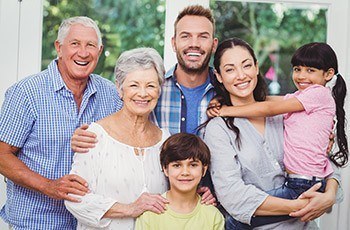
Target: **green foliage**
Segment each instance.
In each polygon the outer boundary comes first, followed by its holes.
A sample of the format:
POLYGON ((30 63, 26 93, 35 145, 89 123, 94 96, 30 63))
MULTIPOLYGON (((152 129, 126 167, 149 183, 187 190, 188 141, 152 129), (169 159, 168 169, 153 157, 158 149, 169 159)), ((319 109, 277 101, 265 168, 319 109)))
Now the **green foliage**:
POLYGON ((75 0, 74 2, 66 0, 44 0, 44 7, 43 39, 42 60, 42 69, 46 68, 50 61, 56 57, 56 53, 53 44, 57 36, 58 28, 63 19, 74 16, 84 15, 93 19, 97 22, 103 36, 104 51, 101 56, 95 72, 113 81, 113 72, 115 63, 121 52, 138 47, 154 47, 162 56, 164 46, 165 0, 75 0))
MULTIPOLYGON (((251 3, 232 1, 217 1, 211 0, 211 8, 216 19, 217 35, 220 41, 233 36, 242 38, 251 44, 257 55, 261 72, 265 73, 272 66, 276 69, 282 93, 294 91, 294 86, 290 78, 290 57, 297 48, 306 43, 314 41, 325 41, 327 24, 326 19, 326 10, 315 7, 299 8, 292 8, 291 5, 262 3, 251 3), (274 64, 269 57, 273 53, 278 59, 274 64)), ((63 0, 44 0, 44 13, 42 63, 42 69, 46 68, 50 61, 57 56, 53 44, 57 36, 58 26, 64 18, 81 15, 89 16, 97 22, 101 30, 103 37, 104 51, 101 56, 95 72, 113 81, 113 71, 115 63, 121 52, 138 47, 154 47, 163 57, 165 21, 165 0, 77 0, 73 1, 63 0)))
POLYGON ((326 41, 326 30, 327 26, 326 17, 326 10, 318 8, 314 5, 306 8, 296 8, 291 5, 280 4, 258 3, 250 3, 231 1, 215 1, 211 0, 211 6, 216 20, 217 36, 221 42, 224 38, 237 37, 244 39, 252 46, 256 53, 259 63, 260 69, 263 74, 272 66, 276 69, 279 82, 281 86, 281 93, 284 94, 295 90, 293 83, 290 78, 290 59, 294 51, 303 44, 316 41, 326 41), (269 57, 270 54, 274 54, 278 60, 273 64, 269 57))

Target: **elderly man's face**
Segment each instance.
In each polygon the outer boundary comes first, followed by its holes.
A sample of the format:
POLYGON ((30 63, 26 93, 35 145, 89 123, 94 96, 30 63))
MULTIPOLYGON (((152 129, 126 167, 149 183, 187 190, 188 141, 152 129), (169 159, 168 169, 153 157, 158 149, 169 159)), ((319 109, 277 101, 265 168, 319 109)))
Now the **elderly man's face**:
POLYGON ((67 35, 62 44, 59 44, 56 40, 55 46, 59 59, 58 64, 60 72, 64 80, 86 80, 90 74, 94 71, 98 62, 99 56, 102 51, 102 46, 98 47, 98 38, 94 28, 86 27, 80 24, 76 24, 72 25, 67 35))

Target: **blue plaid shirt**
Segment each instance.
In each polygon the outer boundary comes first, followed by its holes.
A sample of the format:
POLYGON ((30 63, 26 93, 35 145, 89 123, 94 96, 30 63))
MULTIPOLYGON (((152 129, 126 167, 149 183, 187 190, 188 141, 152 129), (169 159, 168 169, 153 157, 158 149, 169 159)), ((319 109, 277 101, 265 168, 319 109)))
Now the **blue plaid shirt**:
MULTIPOLYGON (((122 104, 113 83, 97 75, 91 74, 83 98, 80 109, 78 109, 72 93, 65 84, 58 70, 56 60, 53 60, 47 69, 38 74, 29 77, 13 85, 6 93, 0 116, 0 140, 21 149, 18 154, 18 158, 22 161, 32 170, 49 179, 57 179, 70 172, 73 155, 70 145, 70 139, 75 129, 84 123, 90 123, 103 118, 120 109, 122 104)), ((7 180, 7 201, 0 213, 1 217, 15 229, 40 229, 44 230, 53 229, 76 229, 76 220, 66 209, 62 200, 55 200, 37 192, 17 185, 10 180, 7 180)))
MULTIPOLYGON (((186 109, 187 107, 185 97, 182 91, 181 86, 177 81, 174 73, 177 67, 176 65, 168 71, 165 75, 165 80, 162 87, 162 92, 157 105, 155 109, 155 114, 158 124, 161 128, 165 128, 169 130, 171 134, 186 132, 186 109)), ((210 101, 215 94, 214 89, 210 82, 205 89, 202 99, 198 108, 198 126, 203 123, 207 120, 206 110, 210 101)), ((212 77, 215 77, 212 68, 210 68, 208 78, 212 79, 212 77)), ((199 135, 203 135, 200 132, 199 135)))

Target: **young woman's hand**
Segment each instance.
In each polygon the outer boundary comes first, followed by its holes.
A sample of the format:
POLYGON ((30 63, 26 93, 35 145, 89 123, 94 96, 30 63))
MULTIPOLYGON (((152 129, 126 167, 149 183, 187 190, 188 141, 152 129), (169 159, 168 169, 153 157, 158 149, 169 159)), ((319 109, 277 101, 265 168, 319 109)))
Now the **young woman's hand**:
POLYGON ((307 191, 302 194, 300 198, 307 198, 309 199, 309 203, 303 208, 298 211, 290 213, 290 216, 300 218, 300 220, 305 222, 313 220, 319 217, 325 213, 335 202, 336 198, 336 193, 332 189, 325 192, 326 193, 321 193, 314 190, 313 187, 317 186, 317 184, 311 188, 307 191))
POLYGON ((201 195, 201 203, 204 204, 217 206, 216 199, 212 193, 211 192, 209 188, 205 186, 202 187, 200 187, 197 189, 197 193, 201 195))

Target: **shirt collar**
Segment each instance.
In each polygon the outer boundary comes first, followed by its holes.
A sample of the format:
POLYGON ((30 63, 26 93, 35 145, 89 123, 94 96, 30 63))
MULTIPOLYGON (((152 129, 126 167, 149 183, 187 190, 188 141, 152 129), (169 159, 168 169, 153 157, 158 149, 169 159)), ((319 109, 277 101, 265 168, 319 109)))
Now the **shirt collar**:
MULTIPOLYGON (((62 89, 63 88, 70 91, 63 80, 63 79, 58 69, 58 66, 57 59, 55 59, 49 64, 48 68, 49 72, 52 76, 54 88, 55 92, 56 92, 62 89)), ((93 75, 95 74, 90 74, 89 78, 85 92, 92 94, 96 92, 96 85, 97 81, 96 76, 93 75)))

